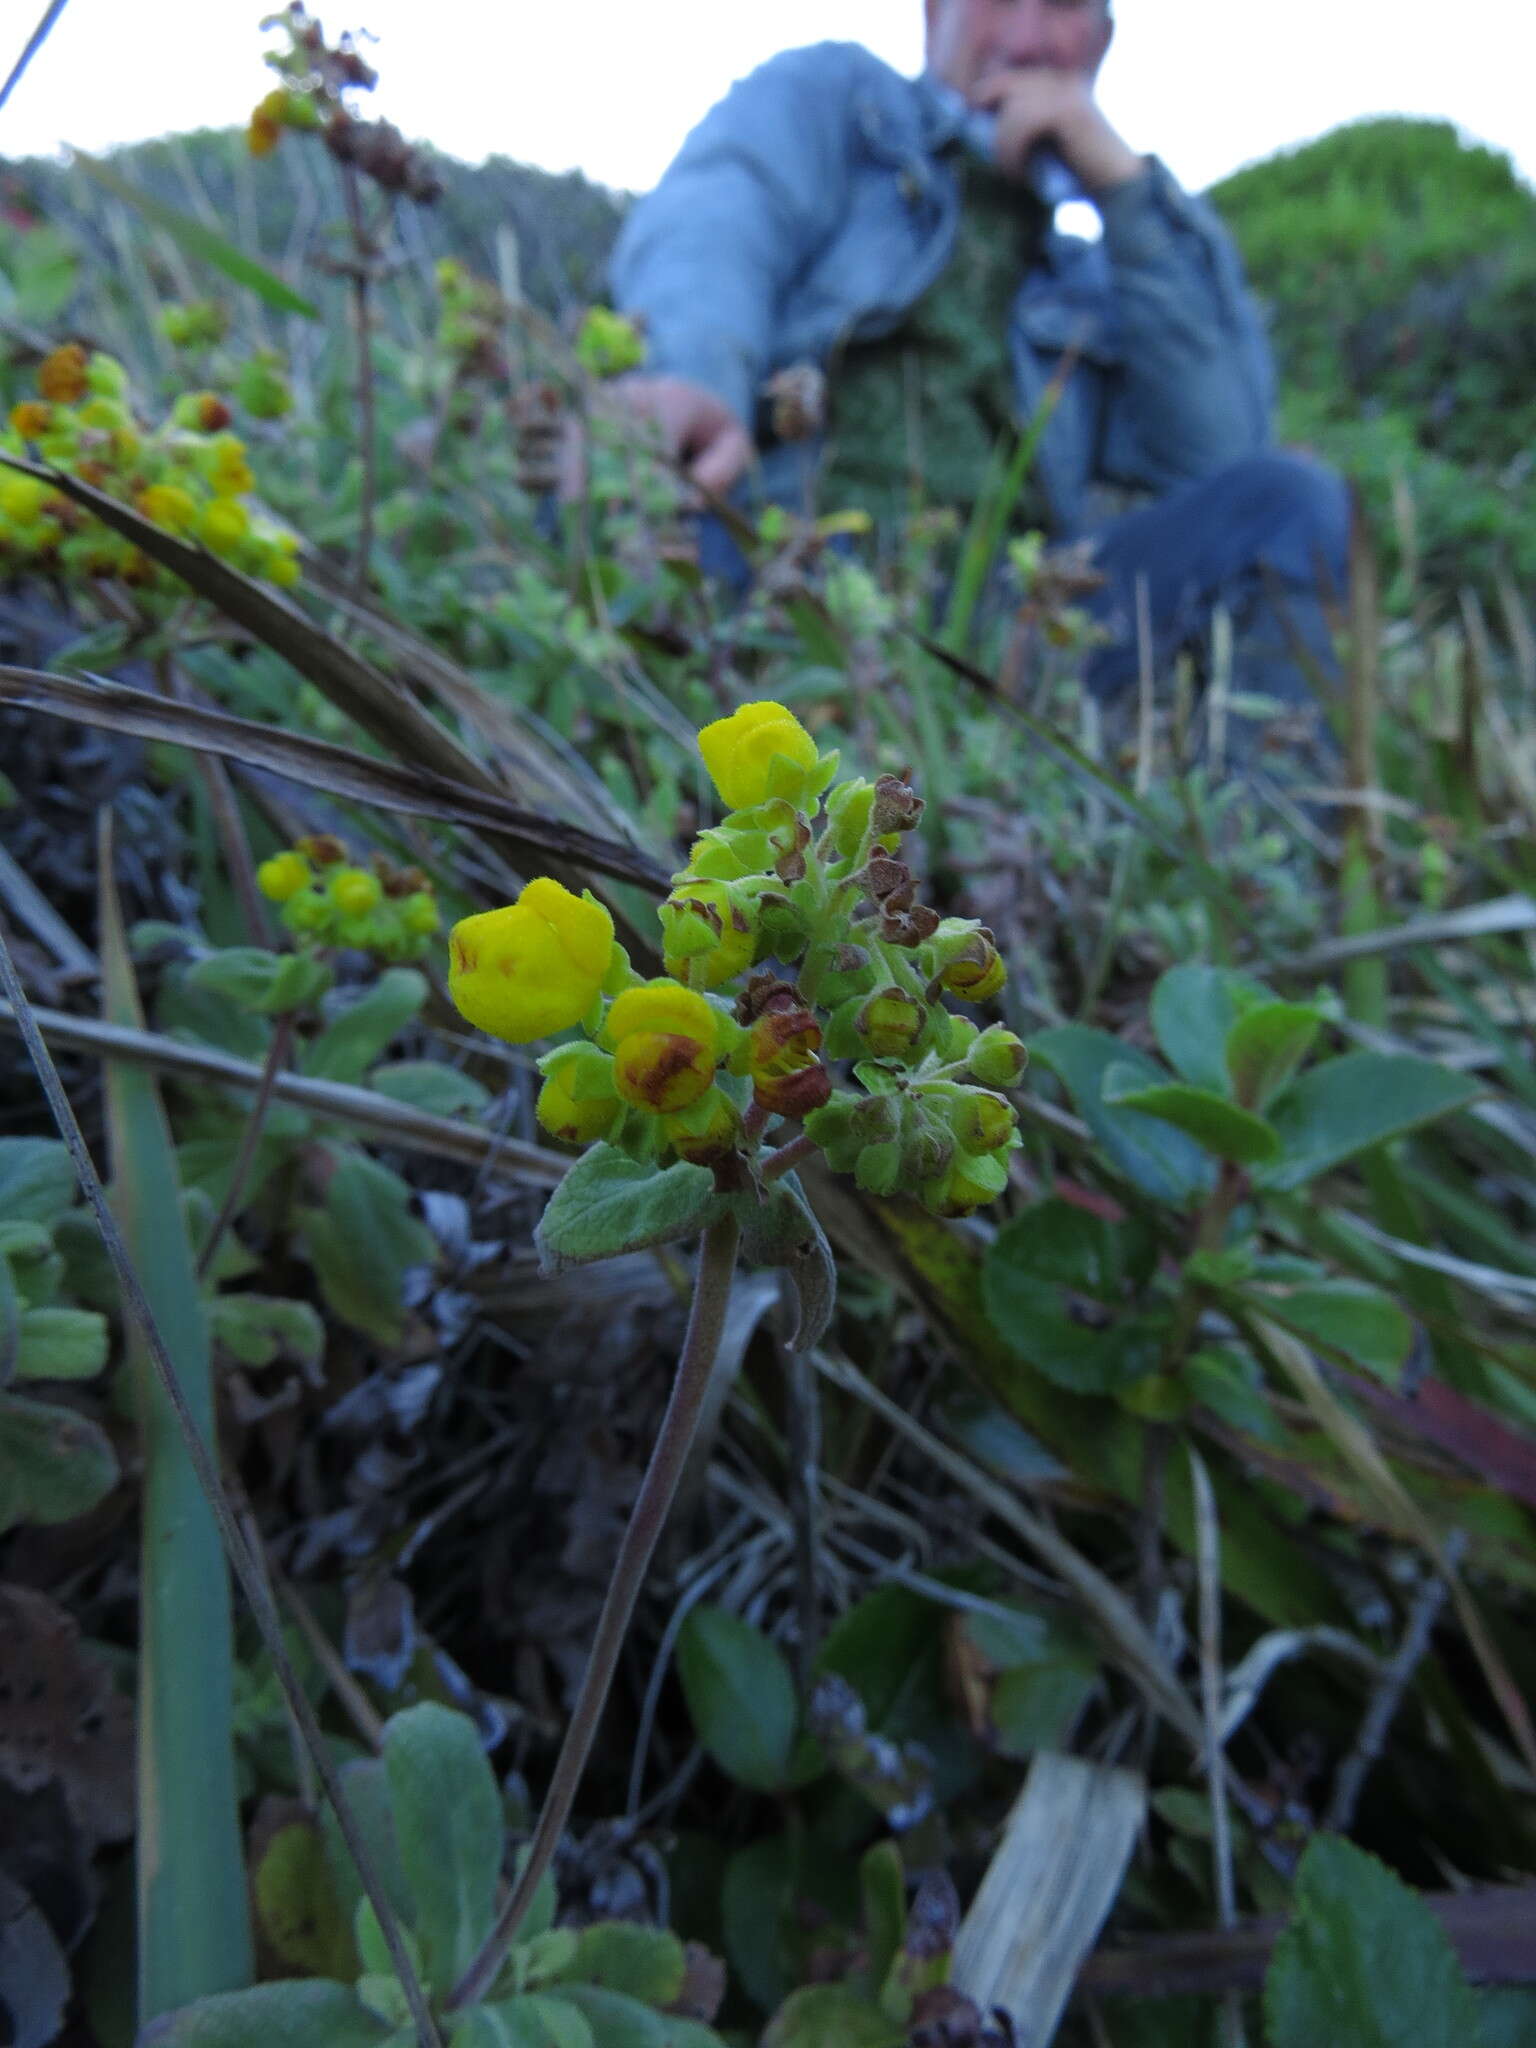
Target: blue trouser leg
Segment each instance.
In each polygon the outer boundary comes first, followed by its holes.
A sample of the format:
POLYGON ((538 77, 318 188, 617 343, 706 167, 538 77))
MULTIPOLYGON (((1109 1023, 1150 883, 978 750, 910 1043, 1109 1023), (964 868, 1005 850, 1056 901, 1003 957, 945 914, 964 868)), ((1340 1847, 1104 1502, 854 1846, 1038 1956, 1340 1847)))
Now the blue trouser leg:
MULTIPOLYGON (((1090 659, 1086 684, 1095 697, 1110 702, 1132 688, 1138 669, 1136 590, 1139 577, 1147 582, 1155 665, 1163 672, 1179 649, 1208 641, 1212 611, 1218 604, 1231 612, 1235 637, 1234 688, 1300 709, 1316 707, 1308 667, 1332 683, 1339 675, 1323 598, 1343 599, 1348 579, 1350 509, 1347 489, 1335 472, 1305 457, 1271 451, 1243 459, 1109 525, 1098 538, 1096 561, 1108 580, 1088 608, 1114 637, 1090 659), (1305 663, 1293 650, 1297 641, 1307 651, 1305 663)), ((1228 733, 1239 757, 1259 745, 1263 728, 1238 720, 1228 733)))

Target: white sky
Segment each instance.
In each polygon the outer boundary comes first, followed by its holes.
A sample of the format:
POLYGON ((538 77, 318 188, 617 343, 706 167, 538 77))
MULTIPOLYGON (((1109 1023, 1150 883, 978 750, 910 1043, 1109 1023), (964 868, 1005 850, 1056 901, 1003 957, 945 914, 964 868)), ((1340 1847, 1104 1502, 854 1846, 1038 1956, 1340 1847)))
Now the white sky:
MULTIPOLYGON (((907 72, 921 61, 920 0, 526 0, 341 0, 312 0, 328 30, 365 23, 380 36, 372 55, 383 75, 374 104, 413 136, 470 161, 495 151, 555 170, 579 168, 608 185, 642 190, 653 183, 691 122, 736 78, 773 51, 826 37, 860 40, 907 72)), ((1362 114, 1401 112, 1441 116, 1515 156, 1528 179, 1536 180, 1536 125, 1529 110, 1536 67, 1536 0, 1170 0, 1118 0, 1119 38, 1103 75, 1102 101, 1133 147, 1157 151, 1186 183, 1198 189, 1231 169, 1362 114)), ((0 157, 52 151, 68 140, 91 150, 180 128, 241 122, 268 82, 257 24, 274 0, 73 0, 0 118, 0 157)), ((42 0, 0 0, 0 78, 42 12, 42 0)))

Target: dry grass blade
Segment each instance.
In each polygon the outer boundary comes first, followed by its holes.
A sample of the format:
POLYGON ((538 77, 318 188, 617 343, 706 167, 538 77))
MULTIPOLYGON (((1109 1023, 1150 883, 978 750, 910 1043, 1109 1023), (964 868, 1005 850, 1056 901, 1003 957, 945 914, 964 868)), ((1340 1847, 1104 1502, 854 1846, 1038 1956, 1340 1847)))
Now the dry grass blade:
POLYGON ((1437 947, 1474 938, 1515 934, 1536 930, 1536 899, 1516 893, 1452 912, 1325 942, 1305 953, 1272 962, 1274 973, 1311 974, 1354 960, 1405 951, 1420 946, 1437 947))
POLYGON ((174 1414, 199 1486, 212 1511, 233 1569, 249 1604, 289 1710, 300 1730, 376 1916, 408 2006, 419 2048, 439 2048, 439 2036, 390 1899, 375 1874, 369 1851, 342 1792, 327 1744, 287 1653, 278 1616, 271 1606, 265 1579, 231 1507, 214 1460, 187 1405, 174 1366, 120 1232, 71 1105, 27 997, 5 937, 0 930, 0 984, 13 1013, 116 1277, 125 1311, 145 1345, 159 1388, 174 1414))
POLYGON ((986 2011, 999 2005, 1013 2017, 1018 2048, 1048 2048, 1082 1967, 1117 1896, 1146 1812, 1146 1786, 1138 1774, 1048 1752, 1036 1757, 1025 1786, 1008 1819, 1002 1841, 961 1928, 954 1954, 953 1983, 986 2011))
POLYGON ((1461 1624, 1527 1770, 1536 1776, 1536 1735, 1524 1699, 1440 1535, 1387 1462, 1369 1429, 1337 1399, 1306 1347, 1279 1327, 1256 1318, 1251 1326, 1257 1342, 1293 1383, 1311 1414, 1376 1501, 1391 1524, 1408 1530, 1445 1578, 1461 1624))
POLYGON ((1024 1507, 1009 1491, 918 1423, 846 1360, 818 1351, 814 1356, 817 1369, 834 1384, 861 1399, 1016 1535, 1072 1590, 1100 1634, 1112 1659, 1137 1683, 1154 1706, 1200 1754, 1204 1751, 1202 1722, 1167 1661, 1128 1600, 1054 1528, 1024 1507))
MULTIPOLYGON (((273 1096, 322 1117, 334 1118, 400 1149, 480 1167, 487 1164, 536 1186, 553 1187, 563 1178, 568 1162, 540 1148, 417 1108, 362 1087, 284 1072, 275 1078, 273 1096)), ((261 1086, 262 1067, 216 1050, 51 1009, 33 1008, 31 1013, 51 1043, 108 1058, 135 1063, 183 1079, 223 1085, 254 1093, 261 1086)), ((13 1001, 0 1001, 0 1021, 26 1033, 13 1001)))
POLYGON ((418 768, 378 760, 336 744, 199 705, 175 701, 112 682, 71 678, 39 671, 0 667, 0 701, 28 710, 226 758, 327 793, 384 809, 461 825, 492 835, 523 865, 554 858, 588 871, 662 892, 668 879, 658 866, 632 848, 523 809, 491 790, 465 787, 418 768))
MULTIPOLYGON (((417 702, 413 694, 317 625, 294 603, 234 569, 202 549, 175 538, 122 503, 67 472, 0 453, 0 464, 38 479, 91 512, 287 662, 386 751, 456 785, 496 794, 496 783, 490 771, 417 702)), ((544 858, 542 869, 575 891, 582 887, 580 872, 566 862, 544 858)), ((487 839, 516 866, 518 851, 495 831, 487 839)))

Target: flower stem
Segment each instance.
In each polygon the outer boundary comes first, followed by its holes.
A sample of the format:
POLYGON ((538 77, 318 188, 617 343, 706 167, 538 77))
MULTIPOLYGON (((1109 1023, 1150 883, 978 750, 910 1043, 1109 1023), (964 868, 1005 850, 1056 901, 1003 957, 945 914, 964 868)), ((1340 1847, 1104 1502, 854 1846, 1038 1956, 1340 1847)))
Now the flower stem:
POLYGON ((493 1928, 446 2003, 452 2012, 485 1998, 557 1848, 575 1800, 641 1586, 670 1509, 697 1427, 728 1307, 739 1233, 734 1214, 709 1225, 704 1238, 688 1327, 667 1409, 614 1567, 586 1669, 525 1864, 493 1928))

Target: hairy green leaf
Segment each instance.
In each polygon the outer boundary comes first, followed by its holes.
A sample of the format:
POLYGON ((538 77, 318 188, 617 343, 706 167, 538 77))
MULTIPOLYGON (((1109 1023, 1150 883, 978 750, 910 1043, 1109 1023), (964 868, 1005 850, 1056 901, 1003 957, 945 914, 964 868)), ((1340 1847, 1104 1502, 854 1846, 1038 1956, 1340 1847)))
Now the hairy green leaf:
POLYGON ((759 1790, 775 1790, 786 1781, 798 1719, 794 1682, 782 1653, 756 1628, 723 1608, 702 1603, 690 1612, 678 1639, 677 1663, 687 1702, 700 1741, 717 1763, 738 1782, 759 1790))
POLYGON ((392 1716, 386 1727, 383 1752, 401 1864, 416 1907, 412 1923, 430 1982, 451 1987, 470 1964, 491 1929, 503 1847, 504 1819, 496 1781, 470 1718, 429 1701, 392 1716))
POLYGON ((723 1199, 715 1193, 713 1176, 706 1168, 680 1163, 660 1172, 605 1144, 594 1145, 579 1158, 549 1200, 535 1236, 545 1268, 549 1272, 696 1237, 723 1211, 723 1199))

